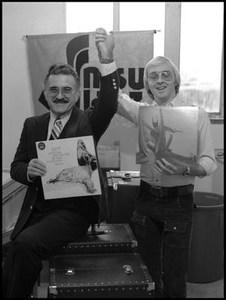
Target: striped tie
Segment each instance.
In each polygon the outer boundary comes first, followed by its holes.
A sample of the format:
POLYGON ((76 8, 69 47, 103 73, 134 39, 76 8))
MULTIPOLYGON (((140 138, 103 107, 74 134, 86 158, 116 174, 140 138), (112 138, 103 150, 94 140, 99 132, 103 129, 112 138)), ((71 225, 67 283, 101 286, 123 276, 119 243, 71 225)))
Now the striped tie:
POLYGON ((50 139, 50 140, 54 139, 58 139, 59 136, 62 130, 62 123, 60 117, 58 117, 54 122, 54 123, 51 134, 50 139))

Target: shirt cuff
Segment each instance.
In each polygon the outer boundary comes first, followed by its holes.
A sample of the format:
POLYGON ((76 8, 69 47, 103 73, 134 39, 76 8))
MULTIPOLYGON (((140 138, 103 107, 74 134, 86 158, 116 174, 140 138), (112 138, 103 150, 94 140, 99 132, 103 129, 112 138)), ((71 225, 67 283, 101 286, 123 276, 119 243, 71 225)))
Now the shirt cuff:
MULTIPOLYGON (((206 172, 206 176, 208 176, 212 174, 217 168, 217 164, 211 159, 208 157, 202 157, 197 163, 201 165, 205 170, 206 172)), ((200 178, 205 176, 197 176, 200 177, 200 178)))
POLYGON ((100 64, 100 71, 102 76, 106 76, 116 71, 117 69, 117 67, 115 61, 114 62, 107 64, 100 64))

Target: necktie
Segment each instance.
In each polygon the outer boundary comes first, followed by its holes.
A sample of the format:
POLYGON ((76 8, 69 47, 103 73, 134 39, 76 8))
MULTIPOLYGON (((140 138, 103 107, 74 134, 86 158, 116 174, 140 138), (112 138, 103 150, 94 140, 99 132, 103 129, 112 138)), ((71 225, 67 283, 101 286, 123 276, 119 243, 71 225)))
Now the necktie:
POLYGON ((50 139, 50 140, 54 139, 58 139, 59 136, 62 130, 62 123, 60 118, 58 116, 54 122, 54 123, 51 134, 50 139))

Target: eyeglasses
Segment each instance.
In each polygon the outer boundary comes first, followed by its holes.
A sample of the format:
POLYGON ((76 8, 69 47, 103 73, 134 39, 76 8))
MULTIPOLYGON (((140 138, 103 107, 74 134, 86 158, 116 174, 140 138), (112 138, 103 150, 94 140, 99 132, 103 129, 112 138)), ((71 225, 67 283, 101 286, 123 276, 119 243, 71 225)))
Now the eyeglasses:
POLYGON ((48 92, 50 96, 54 97, 58 95, 60 91, 65 97, 69 97, 73 94, 74 90, 70 87, 63 87, 62 89, 55 87, 51 87, 46 91, 48 92))
POLYGON ((172 73, 169 71, 162 71, 164 72, 156 73, 158 72, 153 72, 148 75, 148 79, 149 78, 152 83, 153 81, 153 83, 158 81, 160 76, 161 76, 161 79, 165 81, 171 81, 173 77, 172 73))

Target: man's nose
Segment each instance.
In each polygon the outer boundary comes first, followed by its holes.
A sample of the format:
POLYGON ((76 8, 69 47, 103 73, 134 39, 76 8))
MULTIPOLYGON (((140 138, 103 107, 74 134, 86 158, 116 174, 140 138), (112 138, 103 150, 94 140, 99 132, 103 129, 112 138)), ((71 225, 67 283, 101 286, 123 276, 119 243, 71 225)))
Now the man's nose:
POLYGON ((64 97, 63 93, 61 89, 60 88, 56 97, 59 99, 65 98, 64 97))
POLYGON ((162 74, 159 74, 158 76, 158 80, 156 81, 160 82, 163 82, 164 80, 162 78, 162 74))

